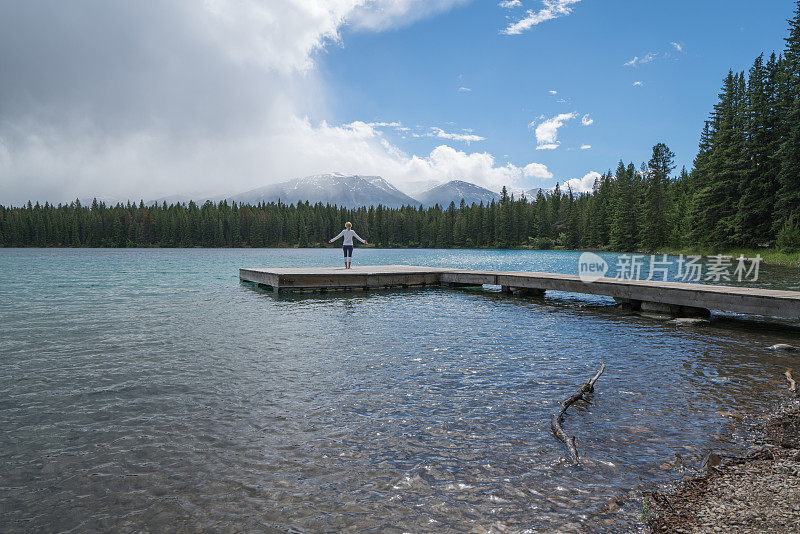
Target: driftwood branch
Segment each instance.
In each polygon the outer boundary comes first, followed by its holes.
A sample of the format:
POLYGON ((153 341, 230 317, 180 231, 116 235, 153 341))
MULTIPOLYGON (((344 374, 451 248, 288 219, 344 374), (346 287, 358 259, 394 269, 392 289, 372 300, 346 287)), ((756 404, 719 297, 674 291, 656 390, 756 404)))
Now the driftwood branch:
POLYGON ((577 465, 580 463, 576 447, 575 446, 575 437, 568 437, 562 427, 565 413, 570 406, 577 401, 583 398, 586 393, 590 393, 594 391, 594 384, 604 371, 605 365, 601 363, 601 367, 594 377, 582 386, 579 391, 561 403, 562 408, 559 413, 553 415, 551 421, 551 429, 556 438, 563 443, 567 450, 569 458, 573 465, 577 465))
POLYGON ((789 391, 793 393, 797 394, 798 390, 797 389, 797 384, 795 380, 793 378, 791 369, 787 369, 785 373, 786 377, 789 382, 789 391))

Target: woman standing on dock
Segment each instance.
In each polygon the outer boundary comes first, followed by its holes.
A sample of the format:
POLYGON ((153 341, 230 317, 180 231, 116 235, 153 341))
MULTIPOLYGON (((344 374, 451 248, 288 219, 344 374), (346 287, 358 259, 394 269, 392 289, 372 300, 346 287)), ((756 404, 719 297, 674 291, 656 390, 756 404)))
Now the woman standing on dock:
POLYGON ((353 247, 354 249, 353 240, 354 237, 366 245, 367 241, 358 236, 354 230, 353 232, 351 222, 346 222, 345 225, 346 228, 340 232, 337 236, 330 240, 329 243, 332 243, 341 237, 343 237, 343 248, 345 268, 350 270, 353 247))

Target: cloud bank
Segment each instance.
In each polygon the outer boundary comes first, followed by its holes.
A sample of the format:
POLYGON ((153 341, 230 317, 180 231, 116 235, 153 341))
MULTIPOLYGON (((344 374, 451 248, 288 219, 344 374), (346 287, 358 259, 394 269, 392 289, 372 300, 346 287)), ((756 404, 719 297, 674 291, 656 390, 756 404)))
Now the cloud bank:
MULTIPOLYGON (((493 189, 527 180, 552 177, 544 166, 501 165, 487 152, 470 153, 443 145, 422 156, 405 154, 385 137, 377 124, 332 125, 325 121, 330 95, 316 71, 320 51, 341 42, 341 29, 346 25, 362 31, 377 31, 402 26, 458 6, 466 0, 188 0, 164 2, 131 2, 120 0, 0 2, 0 103, 0 204, 19 204, 29 199, 61 202, 93 195, 115 198, 146 199, 184 192, 232 193, 293 177, 334 171, 379 174, 398 184, 425 179, 465 179, 493 189)), ((478 142, 484 138, 468 131, 456 132, 430 128, 429 136, 452 142, 478 142)))

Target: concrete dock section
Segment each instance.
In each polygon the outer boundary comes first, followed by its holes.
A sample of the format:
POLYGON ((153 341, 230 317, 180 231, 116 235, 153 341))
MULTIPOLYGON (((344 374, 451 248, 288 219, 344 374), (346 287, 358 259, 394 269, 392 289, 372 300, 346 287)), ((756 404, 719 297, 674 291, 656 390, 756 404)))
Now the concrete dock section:
POLYGON ((800 292, 733 286, 604 278, 589 283, 574 275, 531 272, 501 271, 481 271, 396 265, 354 267, 348 270, 341 268, 240 268, 240 280, 270 288, 276 293, 286 291, 369 289, 398 287, 435 286, 456 287, 490 285, 500 286, 509 294, 541 296, 548 290, 607 296, 634 310, 678 316, 707 316, 711 310, 772 317, 800 321, 800 292))

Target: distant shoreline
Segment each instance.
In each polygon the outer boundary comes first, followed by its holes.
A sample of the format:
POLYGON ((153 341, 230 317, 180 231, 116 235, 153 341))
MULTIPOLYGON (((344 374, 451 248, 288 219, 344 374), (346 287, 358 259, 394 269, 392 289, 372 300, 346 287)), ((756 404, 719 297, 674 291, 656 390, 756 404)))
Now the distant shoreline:
MULTIPOLYGON (((788 267, 800 267, 800 252, 783 252, 773 248, 739 248, 717 251, 699 248, 691 249, 665 249, 654 252, 642 251, 624 251, 604 249, 581 249, 551 248, 543 249, 530 246, 504 247, 425 247, 403 246, 361 246, 361 248, 396 250, 408 249, 413 250, 493 250, 497 251, 516 250, 579 252, 613 253, 618 254, 694 255, 707 257, 719 255, 730 256, 736 258, 742 255, 749 259, 761 255, 764 264, 788 267)), ((339 249, 324 242, 301 247, 297 245, 284 244, 267 247, 256 247, 245 244, 237 247, 225 246, 213 247, 191 246, 167 246, 151 245, 147 246, 139 245, 121 247, 85 246, 76 247, 64 246, 36 246, 6 247, 0 246, 0 250, 5 249, 107 249, 111 250, 132 249, 274 249, 339 249)))

